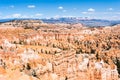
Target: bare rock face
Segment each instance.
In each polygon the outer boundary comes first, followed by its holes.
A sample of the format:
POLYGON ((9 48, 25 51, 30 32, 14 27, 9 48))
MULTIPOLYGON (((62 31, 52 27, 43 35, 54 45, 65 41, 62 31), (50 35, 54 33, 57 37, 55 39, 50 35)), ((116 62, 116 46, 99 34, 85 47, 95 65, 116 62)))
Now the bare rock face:
MULTIPOLYGON (((118 25, 110 27, 94 28, 81 27, 84 25, 80 24, 48 24, 41 22, 43 21, 35 20, 24 20, 22 21, 16 20, 14 21, 9 23, 9 25, 11 24, 11 26, 5 27, 0 27, 0 79, 3 80, 57 80, 119 80, 120 72, 120 26, 118 25), (26 28, 23 26, 33 27, 35 27, 33 28, 26 28), (13 75, 13 74, 17 74, 18 75, 13 75), (37 28, 36 30, 35 28, 36 26, 37 28)), ((6 26, 8 23, 3 23, 2 26, 6 26)))

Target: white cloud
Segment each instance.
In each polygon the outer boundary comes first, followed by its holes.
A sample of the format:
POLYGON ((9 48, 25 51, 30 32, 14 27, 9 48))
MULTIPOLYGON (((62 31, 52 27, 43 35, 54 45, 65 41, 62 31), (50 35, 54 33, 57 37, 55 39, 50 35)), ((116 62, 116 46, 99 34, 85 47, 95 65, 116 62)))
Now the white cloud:
POLYGON ((5 15, 7 16, 3 16, 1 17, 5 19, 8 18, 38 18, 42 16, 44 14, 37 13, 33 15, 24 15, 26 14, 23 15, 19 13, 14 13, 16 14, 5 15))
POLYGON ((42 16, 44 14, 38 13, 36 14, 34 15, 36 16, 42 16))
POLYGON ((55 19, 59 18, 61 16, 59 15, 55 15, 54 18, 55 19))
POLYGON ((95 9, 91 8, 90 9, 89 7, 88 12, 95 12, 95 9))
POLYGON ((89 12, 80 12, 83 14, 87 14, 89 12))
POLYGON ((13 8, 16 6, 12 5, 8 7, 13 8))
POLYGON ((26 7, 31 8, 35 8, 37 6, 33 5, 29 5, 26 7))
POLYGON ((18 14, 13 14, 12 17, 15 18, 20 18, 21 16, 21 14, 20 14, 16 13, 18 14))
POLYGON ((29 18, 29 16, 27 15, 22 15, 21 18, 29 18))
POLYGON ((18 13, 14 14, 8 15, 5 16, 2 16, 3 19, 10 18, 29 18, 31 16, 27 15, 22 15, 18 13))
POLYGON ((107 9, 110 11, 111 11, 114 9, 112 8, 107 9))
POLYGON ((59 6, 58 9, 62 10, 64 8, 61 6, 59 6))
POLYGON ((95 10, 96 9, 90 8, 86 11, 80 13, 85 14, 94 14, 95 10))
POLYGON ((96 14, 98 13, 90 12, 86 11, 88 12, 80 12, 83 14, 96 14))
POLYGON ((61 17, 75 17, 77 16, 67 15, 65 15, 63 16, 61 17))
POLYGON ((107 11, 109 12, 98 12, 95 14, 108 14, 115 15, 120 14, 120 12, 111 12, 107 11))

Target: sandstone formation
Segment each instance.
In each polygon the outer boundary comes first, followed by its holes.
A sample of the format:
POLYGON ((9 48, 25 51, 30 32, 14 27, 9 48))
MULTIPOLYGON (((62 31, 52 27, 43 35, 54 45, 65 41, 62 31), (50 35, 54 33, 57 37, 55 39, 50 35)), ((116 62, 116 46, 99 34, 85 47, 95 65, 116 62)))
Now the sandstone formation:
POLYGON ((27 20, 19 21, 21 20, 16 20, 14 21, 0 24, 0 80, 119 80, 120 74, 120 25, 116 25, 111 27, 107 27, 91 28, 85 27, 81 24, 48 24, 41 22, 43 21, 35 20, 27 20))

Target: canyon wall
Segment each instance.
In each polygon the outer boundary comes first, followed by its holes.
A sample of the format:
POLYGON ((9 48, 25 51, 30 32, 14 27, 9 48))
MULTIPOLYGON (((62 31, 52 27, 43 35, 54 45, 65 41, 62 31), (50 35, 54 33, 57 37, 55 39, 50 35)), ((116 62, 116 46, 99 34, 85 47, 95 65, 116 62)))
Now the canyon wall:
POLYGON ((32 27, 30 28, 22 27, 21 24, 27 24, 26 21, 20 22, 19 20, 19 26, 13 27, 13 22, 15 25, 16 21, 13 21, 12 24, 4 23, 0 28, 0 80, 17 80, 30 80, 119 80, 120 74, 120 25, 116 25, 111 27, 89 28, 79 24, 46 24, 42 22, 36 21, 29 21, 32 23, 30 23, 32 27), (12 26, 4 27, 2 27, 6 25, 4 24, 10 25, 12 26), (18 75, 13 75, 13 74, 17 74, 18 75))

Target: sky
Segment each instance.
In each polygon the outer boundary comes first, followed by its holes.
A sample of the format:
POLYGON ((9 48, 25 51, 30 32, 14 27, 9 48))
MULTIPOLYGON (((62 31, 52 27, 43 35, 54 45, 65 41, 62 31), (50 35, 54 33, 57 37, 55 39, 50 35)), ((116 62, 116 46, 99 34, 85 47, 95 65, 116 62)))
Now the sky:
POLYGON ((77 17, 86 18, 84 17, 95 19, 105 19, 116 20, 120 20, 120 0, 0 0, 0 19, 15 18, 47 18, 51 18, 68 17, 77 17))

